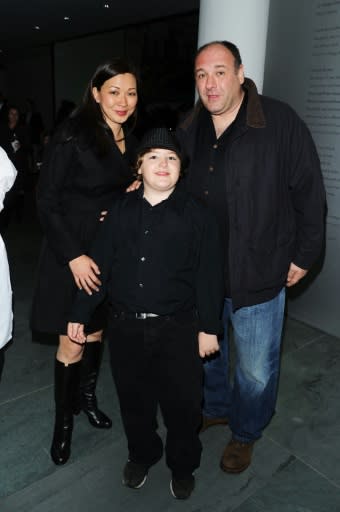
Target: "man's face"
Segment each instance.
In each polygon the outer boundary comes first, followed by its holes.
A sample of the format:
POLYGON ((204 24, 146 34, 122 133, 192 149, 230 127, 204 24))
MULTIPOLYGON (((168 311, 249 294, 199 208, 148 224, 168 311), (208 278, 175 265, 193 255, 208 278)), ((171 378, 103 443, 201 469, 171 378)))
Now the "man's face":
POLYGON ((244 81, 243 65, 236 69, 235 66, 235 61, 234 57, 230 51, 219 43, 208 47, 197 56, 195 63, 195 77, 197 90, 201 100, 206 109, 213 115, 220 115, 232 111, 242 98, 242 90, 241 86, 244 81))
POLYGON ((11 124, 16 124, 18 122, 19 118, 19 111, 18 113, 17 109, 11 108, 8 113, 8 119, 11 124))

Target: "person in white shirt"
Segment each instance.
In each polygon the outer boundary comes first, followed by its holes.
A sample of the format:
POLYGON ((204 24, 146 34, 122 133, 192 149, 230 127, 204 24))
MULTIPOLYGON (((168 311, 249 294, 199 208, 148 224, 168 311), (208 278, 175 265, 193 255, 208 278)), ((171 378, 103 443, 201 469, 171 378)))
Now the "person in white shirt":
MULTIPOLYGON (((0 379, 1 377, 4 361, 4 355, 2 349, 7 342, 11 340, 12 336, 13 317, 12 306, 12 293, 7 255, 5 245, 0 234, 0 236, 0 314, 0 379)), ((15 168, 5 152, 0 146, 0 212, 3 208, 3 203, 6 192, 13 186, 17 173, 15 168)))

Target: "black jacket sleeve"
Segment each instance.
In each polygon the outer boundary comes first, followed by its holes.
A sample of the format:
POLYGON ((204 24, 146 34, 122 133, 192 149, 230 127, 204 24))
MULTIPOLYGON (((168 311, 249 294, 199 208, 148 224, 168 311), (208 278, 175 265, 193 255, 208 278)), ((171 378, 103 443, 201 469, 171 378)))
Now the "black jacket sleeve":
POLYGON ((76 236, 72 232, 67 221, 67 212, 63 211, 62 200, 63 190, 71 180, 71 174, 75 165, 76 157, 76 147, 73 141, 62 143, 57 143, 51 146, 47 159, 42 168, 37 190, 37 206, 39 219, 46 237, 50 246, 61 264, 66 264, 73 259, 83 254, 76 236))
POLYGON ((288 151, 289 159, 288 163, 290 171, 289 184, 295 216, 296 230, 296 246, 293 261, 299 268, 309 269, 319 256, 324 242, 324 233, 326 206, 325 192, 318 154, 310 133, 304 122, 296 116, 290 131, 289 147, 288 151))
POLYGON ((115 223, 117 215, 117 203, 115 203, 109 212, 99 228, 94 242, 89 252, 89 256, 96 262, 101 271, 99 278, 102 283, 98 292, 94 291, 92 295, 88 295, 84 290, 79 290, 72 308, 69 321, 84 324, 86 325, 90 320, 92 315, 96 308, 105 298, 107 293, 110 277, 115 248, 114 243, 115 243, 116 227, 115 223))

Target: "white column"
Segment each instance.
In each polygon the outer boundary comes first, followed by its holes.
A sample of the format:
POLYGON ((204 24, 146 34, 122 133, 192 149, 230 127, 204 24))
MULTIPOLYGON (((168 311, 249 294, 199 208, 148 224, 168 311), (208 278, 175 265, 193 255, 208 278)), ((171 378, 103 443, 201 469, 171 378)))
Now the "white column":
POLYGON ((198 47, 211 41, 216 40, 227 40, 233 42, 239 48, 241 56, 245 69, 245 75, 254 80, 259 91, 262 92, 264 70, 265 56, 267 32, 269 8, 270 0, 200 0, 198 47))

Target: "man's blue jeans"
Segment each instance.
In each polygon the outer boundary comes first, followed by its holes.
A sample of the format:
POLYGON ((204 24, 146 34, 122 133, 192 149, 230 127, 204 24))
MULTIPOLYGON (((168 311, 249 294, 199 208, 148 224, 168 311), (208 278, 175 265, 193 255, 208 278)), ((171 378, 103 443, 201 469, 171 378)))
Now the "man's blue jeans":
POLYGON ((220 341, 220 354, 204 364, 204 399, 203 414, 208 417, 227 417, 234 438, 242 442, 249 443, 261 437, 263 430, 269 422, 275 410, 280 362, 280 352, 285 302, 285 288, 278 295, 268 302, 248 307, 244 307, 232 312, 232 299, 226 298, 223 315, 224 327, 224 336, 220 341), (229 370, 228 321, 232 322, 236 352, 236 364, 233 381, 231 382, 229 370))

